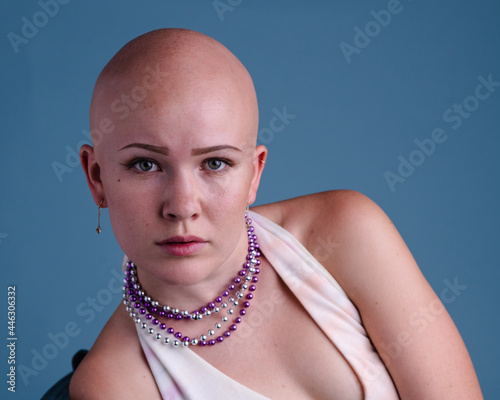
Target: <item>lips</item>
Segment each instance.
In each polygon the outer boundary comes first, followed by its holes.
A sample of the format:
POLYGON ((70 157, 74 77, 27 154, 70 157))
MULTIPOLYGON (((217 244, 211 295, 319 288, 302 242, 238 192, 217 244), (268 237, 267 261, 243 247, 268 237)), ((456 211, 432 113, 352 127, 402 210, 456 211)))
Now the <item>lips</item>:
POLYGON ((206 245, 206 241, 198 237, 190 235, 191 236, 174 236, 157 243, 160 248, 165 251, 168 255, 179 257, 192 255, 199 251, 206 245))

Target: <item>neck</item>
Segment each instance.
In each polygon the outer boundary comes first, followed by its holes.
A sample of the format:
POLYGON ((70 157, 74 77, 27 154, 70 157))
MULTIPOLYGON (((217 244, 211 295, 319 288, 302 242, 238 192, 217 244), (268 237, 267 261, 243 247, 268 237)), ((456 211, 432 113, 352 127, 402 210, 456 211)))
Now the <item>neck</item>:
POLYGON ((201 307, 212 301, 216 297, 221 295, 222 291, 227 290, 229 286, 242 268, 247 259, 248 251, 248 239, 247 230, 243 228, 238 242, 232 253, 227 258, 220 260, 219 266, 213 269, 207 275, 203 275, 204 260, 200 260, 197 264, 200 268, 181 267, 175 266, 177 272, 171 274, 172 277, 169 281, 161 279, 151 273, 144 271, 139 264, 136 267, 139 281, 145 292, 152 298, 162 304, 181 309, 190 311, 201 307), (198 272, 201 276, 195 276, 198 272))
POLYGON ((204 305, 190 308, 164 304, 153 297, 140 285, 136 268, 132 261, 128 263, 126 273, 125 297, 124 302, 128 311, 135 322, 145 329, 158 340, 163 340, 164 344, 181 345, 185 347, 191 345, 212 345, 220 343, 231 336, 231 331, 236 330, 253 298, 253 292, 256 288, 255 284, 258 280, 257 276, 260 271, 260 263, 259 259, 260 253, 257 238, 253 233, 250 220, 247 220, 247 227, 246 243, 248 250, 247 256, 244 262, 233 281, 215 298, 204 305), (183 334, 172 327, 167 327, 166 321, 176 322, 183 327, 187 322, 210 319, 214 315, 221 320, 208 329, 207 333, 194 338, 183 334), (166 333, 172 337, 162 337, 166 333), (232 325, 230 319, 234 318, 232 325))

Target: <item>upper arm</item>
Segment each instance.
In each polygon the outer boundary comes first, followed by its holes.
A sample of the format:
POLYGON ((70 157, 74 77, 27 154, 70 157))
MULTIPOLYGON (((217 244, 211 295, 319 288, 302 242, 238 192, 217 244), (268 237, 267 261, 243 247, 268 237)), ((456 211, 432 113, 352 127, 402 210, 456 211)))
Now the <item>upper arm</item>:
POLYGON ((76 369, 70 383, 70 400, 125 399, 134 398, 161 399, 160 395, 139 341, 135 327, 123 307, 119 306, 104 328, 89 352, 83 359, 76 369))
POLYGON ((91 350, 82 361, 73 374, 70 384, 69 392, 71 400, 90 400, 102 398, 110 398, 109 396, 113 386, 108 378, 110 375, 109 366, 105 367, 107 363, 94 356, 91 350))
POLYGON ((156 384, 148 368, 143 368, 138 361, 131 357, 116 357, 116 350, 114 355, 110 353, 93 355, 90 351, 75 371, 71 380, 69 391, 71 400, 86 400, 144 398, 151 399, 161 399, 156 384))
POLYGON ((470 359, 464 344, 449 314, 420 271, 408 248, 392 223, 382 210, 373 202, 359 193, 343 191, 326 193, 316 201, 312 217, 314 229, 307 239, 310 248, 314 251, 314 244, 322 238, 324 243, 336 243, 334 250, 323 263, 341 285, 358 309, 367 332, 393 378, 402 399, 482 399, 481 391, 470 359))

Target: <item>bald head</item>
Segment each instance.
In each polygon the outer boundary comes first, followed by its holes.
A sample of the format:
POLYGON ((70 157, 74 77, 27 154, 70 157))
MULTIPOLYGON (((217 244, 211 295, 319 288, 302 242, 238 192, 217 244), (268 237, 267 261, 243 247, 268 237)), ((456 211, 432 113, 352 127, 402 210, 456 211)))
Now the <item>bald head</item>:
POLYGON ((241 74, 240 78, 247 74, 246 70, 239 60, 222 44, 211 38, 198 32, 182 29, 172 28, 168 29, 161 29, 149 32, 138 37, 129 42, 110 60, 101 73, 97 82, 98 85, 104 81, 136 72, 137 68, 142 69, 148 65, 154 65, 158 63, 165 69, 186 66, 190 64, 189 68, 197 66, 200 73, 205 69, 223 68, 225 72, 232 72, 236 74, 241 74))
MULTIPOLYGON (((180 105, 184 107, 186 116, 193 118, 192 112, 195 108, 202 112, 212 108, 219 112, 233 113, 241 119, 245 125, 246 134, 255 147, 258 127, 258 109, 254 87, 250 76, 244 66, 230 51, 217 41, 200 33, 183 29, 160 29, 142 35, 126 44, 109 62, 98 77, 92 98, 90 112, 90 129, 101 130, 102 120, 113 121, 107 125, 110 134, 117 134, 108 127, 135 121, 138 113, 157 110, 174 110, 180 119, 183 114, 180 105)), ((103 141, 93 139, 96 150, 103 141)))

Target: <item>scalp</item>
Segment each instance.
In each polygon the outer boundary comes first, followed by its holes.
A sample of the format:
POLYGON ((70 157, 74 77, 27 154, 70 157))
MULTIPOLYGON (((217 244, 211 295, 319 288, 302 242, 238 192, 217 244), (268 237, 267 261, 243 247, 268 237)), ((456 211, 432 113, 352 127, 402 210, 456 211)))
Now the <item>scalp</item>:
POLYGON ((214 100, 225 96, 234 99, 234 104, 239 106, 248 114, 256 140, 258 125, 258 108, 255 91, 251 77, 245 67, 227 48, 217 41, 203 34, 185 29, 170 28, 152 31, 135 38, 120 49, 104 68, 98 78, 93 93, 90 110, 90 121, 91 129, 97 127, 97 122, 103 118, 114 98, 122 93, 129 93, 132 88, 142 82, 146 70, 156 69, 162 71, 162 81, 156 90, 160 95, 154 98, 156 102, 167 97, 181 94, 210 93, 214 100))
POLYGON ((230 51, 217 41, 201 33, 185 29, 169 28, 148 32, 132 40, 122 47, 108 63, 101 73, 97 82, 133 72, 139 67, 149 63, 158 63, 171 67, 178 66, 188 59, 203 61, 200 67, 206 68, 215 66, 219 67, 237 64, 244 69, 243 65, 239 61, 230 51))

